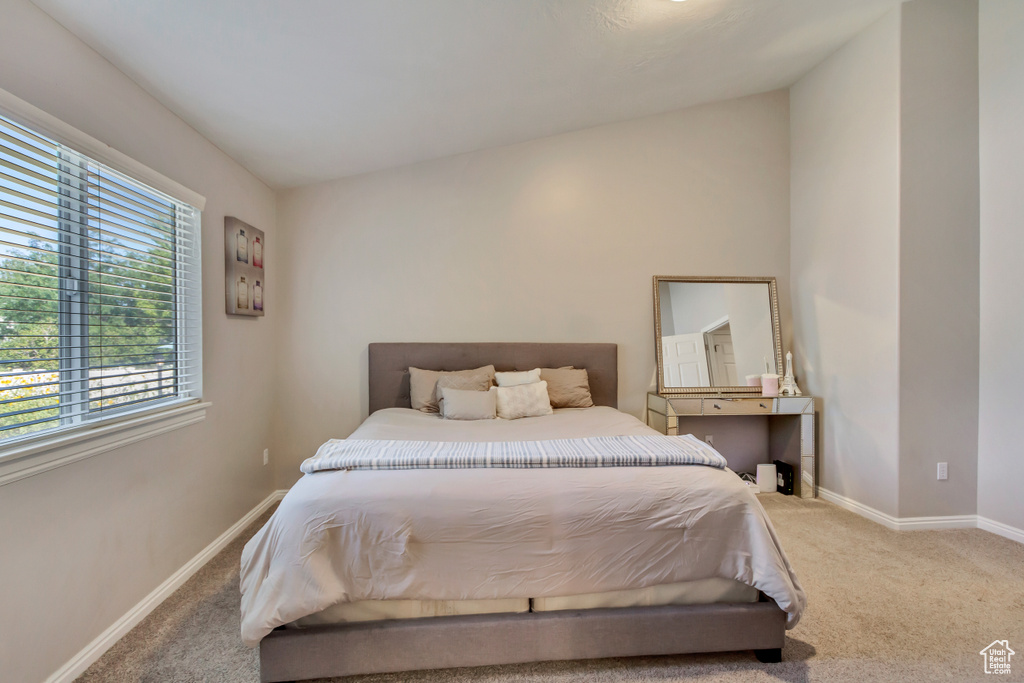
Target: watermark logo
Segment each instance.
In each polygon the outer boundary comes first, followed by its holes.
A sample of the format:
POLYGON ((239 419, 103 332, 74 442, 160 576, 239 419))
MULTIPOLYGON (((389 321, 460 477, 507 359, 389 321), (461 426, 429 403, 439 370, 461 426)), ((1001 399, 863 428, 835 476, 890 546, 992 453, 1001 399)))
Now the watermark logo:
POLYGON ((1011 666, 1010 659, 1016 653, 1010 648, 1007 640, 996 640, 978 653, 985 658, 984 670, 985 674, 1011 674, 1011 666))

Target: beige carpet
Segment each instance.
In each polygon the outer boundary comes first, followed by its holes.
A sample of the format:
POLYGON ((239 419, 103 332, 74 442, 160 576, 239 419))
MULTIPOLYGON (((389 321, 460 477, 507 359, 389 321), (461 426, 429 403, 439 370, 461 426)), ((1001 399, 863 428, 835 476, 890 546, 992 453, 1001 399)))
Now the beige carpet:
MULTIPOLYGON (((710 655, 609 659, 581 662, 561 662, 350 677, 344 683, 462 683, 472 681, 492 683, 572 682, 771 681, 1024 681, 1024 546, 977 529, 896 533, 820 500, 804 500, 772 494, 759 497, 771 516, 810 602, 800 624, 789 633, 781 664, 759 664, 750 652, 710 655), (1006 639, 1016 652, 1009 677, 985 675, 980 650, 996 639, 1006 639)), ((242 545, 259 526, 253 526, 110 650, 78 680, 89 683, 141 681, 180 682, 258 682, 258 653, 243 646, 239 638, 238 564, 242 545)))

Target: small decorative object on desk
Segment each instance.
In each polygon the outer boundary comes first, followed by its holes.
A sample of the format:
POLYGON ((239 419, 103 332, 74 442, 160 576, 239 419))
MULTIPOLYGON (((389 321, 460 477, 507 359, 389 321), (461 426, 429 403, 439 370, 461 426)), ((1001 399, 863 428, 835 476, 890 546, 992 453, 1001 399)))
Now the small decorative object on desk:
POLYGON ((770 371, 769 362, 765 356, 764 361, 765 371, 761 378, 762 396, 767 397, 779 397, 779 375, 770 371))
POLYGON ((787 352, 786 357, 786 372, 782 384, 780 392, 782 396, 799 396, 803 394, 797 385, 794 377, 792 361, 793 357, 791 352, 787 352))

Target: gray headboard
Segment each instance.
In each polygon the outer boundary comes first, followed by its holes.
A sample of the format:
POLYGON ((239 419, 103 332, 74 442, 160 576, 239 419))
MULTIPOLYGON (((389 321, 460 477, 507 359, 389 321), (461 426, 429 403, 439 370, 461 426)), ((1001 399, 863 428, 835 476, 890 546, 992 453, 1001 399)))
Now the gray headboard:
POLYGON ((388 407, 411 407, 408 366, 443 371, 463 370, 493 364, 497 371, 520 371, 543 367, 572 366, 588 370, 591 393, 595 405, 617 407, 617 345, 608 343, 373 343, 368 346, 369 413, 388 407))

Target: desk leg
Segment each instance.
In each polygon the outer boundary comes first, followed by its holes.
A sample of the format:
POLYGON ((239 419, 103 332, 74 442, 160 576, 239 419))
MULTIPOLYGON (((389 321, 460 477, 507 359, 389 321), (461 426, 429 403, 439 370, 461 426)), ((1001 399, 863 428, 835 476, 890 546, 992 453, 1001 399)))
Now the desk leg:
POLYGON ((801 458, 800 478, 801 482, 800 497, 812 498, 817 496, 816 477, 815 421, 815 416, 813 412, 800 415, 801 433, 801 448, 800 452, 801 458))

